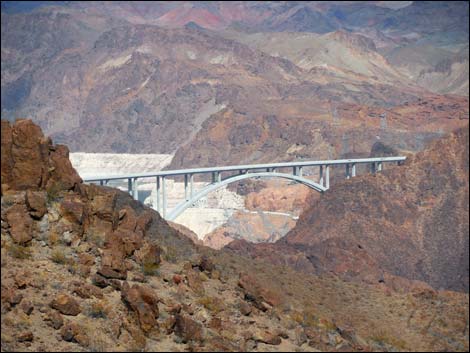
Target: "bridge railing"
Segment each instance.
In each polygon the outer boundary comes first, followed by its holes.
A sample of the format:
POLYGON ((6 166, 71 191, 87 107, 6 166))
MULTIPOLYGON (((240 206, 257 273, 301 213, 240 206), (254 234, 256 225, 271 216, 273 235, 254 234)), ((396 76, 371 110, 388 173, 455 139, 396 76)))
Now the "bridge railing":
POLYGON ((194 175, 207 174, 211 175, 212 185, 223 182, 222 173, 232 173, 228 178, 234 177, 233 172, 240 174, 253 173, 275 173, 280 169, 290 168, 294 176, 299 177, 303 177, 303 168, 310 167, 319 167, 319 178, 318 183, 326 190, 330 188, 330 167, 337 166, 345 166, 345 177, 348 179, 356 176, 356 165, 369 164, 371 173, 375 173, 382 170, 385 163, 401 163, 407 159, 402 156, 395 157, 382 157, 355 159, 325 160, 319 161, 305 161, 273 163, 246 165, 239 165, 204 168, 196 168, 176 170, 161 171, 146 173, 137 173, 122 175, 108 175, 96 177, 90 177, 84 178, 84 182, 98 182, 102 185, 107 185, 110 181, 121 180, 127 180, 127 189, 134 199, 138 199, 138 179, 151 178, 155 178, 156 199, 154 203, 154 207, 165 219, 167 208, 167 204, 166 179, 170 177, 184 176, 184 203, 193 198, 194 192, 194 175))

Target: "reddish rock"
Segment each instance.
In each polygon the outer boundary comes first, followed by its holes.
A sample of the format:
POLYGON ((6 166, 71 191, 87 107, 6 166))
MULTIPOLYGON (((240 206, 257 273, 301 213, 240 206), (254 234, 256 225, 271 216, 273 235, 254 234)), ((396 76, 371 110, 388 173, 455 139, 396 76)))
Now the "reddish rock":
POLYGON ((205 271, 209 273, 211 273, 215 268, 215 267, 212 260, 207 256, 205 255, 203 255, 198 265, 201 271, 205 271))
POLYGON ((18 342, 29 342, 33 341, 34 337, 32 332, 28 330, 29 331, 22 332, 18 334, 17 338, 16 338, 18 342))
POLYGON ((148 264, 157 265, 161 263, 161 249, 158 245, 154 244, 145 243, 140 249, 135 252, 135 256, 137 261, 142 264, 148 264))
POLYGON ((38 219, 42 218, 47 211, 46 202, 46 193, 43 191, 35 191, 27 190, 26 195, 26 204, 29 210, 30 215, 34 218, 38 219))
POLYGON ((174 330, 175 334, 181 338, 183 343, 186 343, 190 341, 199 341, 199 342, 203 341, 203 329, 202 325, 189 317, 184 315, 176 314, 175 317, 175 326, 174 330))
POLYGON ((30 120, 18 120, 11 126, 9 122, 2 120, 2 164, 1 168, 2 176, 2 192, 9 190, 42 190, 53 185, 59 190, 71 190, 76 184, 81 183, 81 179, 73 168, 68 158, 68 149, 64 146, 53 146, 51 140, 44 136, 39 126, 35 124, 30 120))
POLYGON ((62 328, 60 334, 61 332, 61 336, 65 341, 72 342, 76 342, 82 346, 85 347, 89 346, 90 340, 82 326, 76 323, 66 323, 62 328))
POLYGON ((120 279, 125 280, 127 277, 127 272, 125 271, 124 273, 116 271, 112 269, 108 266, 104 266, 98 270, 97 273, 102 276, 109 279, 120 279))
POLYGON ((75 299, 70 296, 66 294, 60 294, 55 297, 55 298, 50 304, 50 306, 65 315, 69 315, 74 316, 78 315, 81 311, 80 305, 79 304, 75 299))
POLYGON ((69 196, 64 199, 60 204, 61 212, 62 216, 71 222, 71 223, 82 224, 85 218, 85 205, 80 199, 77 195, 72 196, 74 197, 69 196))
POLYGON ((97 273, 98 274, 93 275, 92 278, 92 283, 96 286, 102 288, 104 288, 110 285, 109 280, 102 276, 97 273))
POLYGON ((188 285, 196 294, 201 295, 205 293, 205 289, 202 281, 198 272, 192 269, 190 269, 186 271, 186 276, 188 284, 188 285))
POLYGON ((33 304, 28 300, 23 300, 20 305, 20 309, 27 315, 30 315, 32 312, 34 308, 33 304))
POLYGON ((268 289, 260 283, 258 279, 251 275, 247 274, 240 274, 238 285, 244 290, 245 296, 245 300, 252 302, 257 308, 263 311, 267 310, 266 306, 263 302, 267 303, 272 306, 279 305, 281 301, 279 296, 273 292, 268 289))
POLYGON ((280 337, 267 331, 258 330, 253 333, 252 338, 254 340, 258 342, 260 342, 271 345, 280 345, 282 341, 280 337))
POLYGON ((79 262, 81 265, 85 265, 90 266, 94 265, 95 261, 95 256, 85 253, 80 253, 79 255, 78 253, 79 262))
POLYGON ((180 275, 176 274, 173 277, 173 282, 176 284, 180 284, 182 281, 182 277, 180 275))
POLYGON ((57 311, 53 310, 49 312, 48 316, 46 316, 45 320, 47 324, 57 330, 58 329, 63 326, 64 321, 62 315, 57 311))
POLYGON ((158 299, 154 292, 149 288, 137 285, 129 286, 126 281, 122 286, 121 297, 124 302, 129 305, 132 310, 137 313, 140 325, 143 331, 148 332, 157 324, 156 318, 159 316, 158 303, 158 299))
POLYGON ((16 204, 9 208, 6 214, 6 220, 10 227, 10 233, 12 238, 15 243, 21 244, 25 244, 32 240, 32 225, 33 221, 29 215, 27 211, 26 206, 22 204, 16 204))
POLYGON ((252 311, 252 307, 248 303, 241 301, 239 304, 240 311, 242 315, 246 316, 250 315, 252 311))

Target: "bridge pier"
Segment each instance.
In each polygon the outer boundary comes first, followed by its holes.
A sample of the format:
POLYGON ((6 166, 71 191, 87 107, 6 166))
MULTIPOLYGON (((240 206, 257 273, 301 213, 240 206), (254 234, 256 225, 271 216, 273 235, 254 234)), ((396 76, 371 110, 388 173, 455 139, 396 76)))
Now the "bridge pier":
POLYGON ((185 201, 188 201, 188 174, 185 174, 184 177, 184 193, 185 201))
POLYGON ((377 162, 377 171, 381 171, 383 170, 383 166, 382 162, 377 162))
POLYGON ((128 178, 128 192, 131 196, 133 194, 132 183, 132 179, 130 178, 128 178))
POLYGON ((330 181, 329 177, 330 171, 330 167, 331 166, 327 165, 325 171, 325 185, 324 185, 326 189, 329 189, 330 185, 330 181))
POLYGON ((323 186, 324 184, 323 166, 324 165, 320 165, 319 170, 319 184, 323 186))
POLYGON ((161 214, 164 219, 166 216, 167 199, 166 190, 166 180, 165 176, 162 176, 162 197, 163 201, 162 210, 161 214))
POLYGON ((156 209, 159 213, 161 212, 160 197, 160 177, 157 176, 156 179, 156 201, 154 198, 154 209, 156 209))
POLYGON ((193 186, 194 176, 193 174, 190 174, 190 198, 194 197, 193 196, 194 190, 193 186))
POLYGON ((138 185, 137 178, 133 178, 133 198, 136 200, 138 200, 138 185))
POLYGON ((356 165, 354 162, 351 166, 351 176, 354 177, 356 176, 356 165))
POLYGON ((347 164, 345 165, 346 169, 346 179, 350 179, 350 164, 347 164))

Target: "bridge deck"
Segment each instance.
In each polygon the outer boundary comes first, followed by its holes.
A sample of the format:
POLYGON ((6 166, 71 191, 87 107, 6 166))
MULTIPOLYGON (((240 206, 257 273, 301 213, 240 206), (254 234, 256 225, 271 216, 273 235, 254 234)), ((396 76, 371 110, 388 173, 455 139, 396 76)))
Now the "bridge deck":
POLYGON ((224 172, 246 170, 253 170, 273 168, 305 167, 316 166, 330 166, 337 165, 360 164, 379 162, 400 162, 406 160, 407 157, 399 156, 397 157, 381 157, 373 158, 351 159, 332 160, 310 161, 288 162, 274 163, 245 165, 238 165, 217 167, 201 168, 197 168, 177 170, 162 171, 146 173, 137 173, 122 175, 114 175, 95 177, 85 178, 84 181, 89 182, 107 180, 112 180, 136 178, 158 177, 194 174, 200 174, 216 172, 224 172))

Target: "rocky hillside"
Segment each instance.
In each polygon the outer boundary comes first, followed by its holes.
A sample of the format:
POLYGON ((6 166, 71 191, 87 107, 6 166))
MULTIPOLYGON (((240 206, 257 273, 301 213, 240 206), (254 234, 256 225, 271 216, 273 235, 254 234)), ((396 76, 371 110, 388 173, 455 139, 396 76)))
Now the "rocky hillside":
MULTIPOLYGON (((340 182, 319 198, 312 199, 309 207, 301 216, 295 228, 274 245, 261 245, 249 250, 253 256, 267 256, 277 263, 286 261, 298 269, 309 272, 319 273, 331 271, 345 278, 375 283, 383 282, 397 288, 405 286, 407 280, 417 280, 428 283, 435 288, 469 292, 469 223, 468 219, 469 209, 469 136, 467 127, 429 145, 426 150, 408 158, 405 166, 388 168, 381 173, 374 175, 365 175, 340 182)), ((246 250, 246 244, 234 242, 229 247, 246 250)))
POLYGON ((347 283, 333 276, 300 275, 287 268, 245 258, 230 251, 215 251, 195 245, 191 240, 172 228, 155 212, 134 201, 129 195, 116 189, 83 184, 68 160, 68 149, 61 145, 53 145, 31 121, 21 120, 12 125, 2 120, 1 305, 1 349, 7 351, 95 351, 146 350, 247 351, 386 350, 468 350, 468 295, 417 289, 413 295, 395 293, 380 285, 368 286, 347 283))

